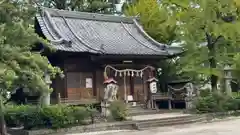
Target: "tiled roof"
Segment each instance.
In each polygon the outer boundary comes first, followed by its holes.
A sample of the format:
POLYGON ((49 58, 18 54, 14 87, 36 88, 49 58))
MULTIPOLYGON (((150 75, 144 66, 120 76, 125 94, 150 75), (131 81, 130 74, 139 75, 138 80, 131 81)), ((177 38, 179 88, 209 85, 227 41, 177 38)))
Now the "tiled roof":
POLYGON ((38 22, 44 35, 53 45, 56 49, 64 51, 73 52, 87 52, 99 54, 106 54, 137 55, 162 55, 166 56, 175 54, 181 52, 181 48, 177 47, 169 47, 163 44, 159 43, 150 37, 142 28, 138 23, 135 18, 131 17, 126 17, 89 13, 60 10, 46 8, 42 8, 41 13, 36 16, 38 22))

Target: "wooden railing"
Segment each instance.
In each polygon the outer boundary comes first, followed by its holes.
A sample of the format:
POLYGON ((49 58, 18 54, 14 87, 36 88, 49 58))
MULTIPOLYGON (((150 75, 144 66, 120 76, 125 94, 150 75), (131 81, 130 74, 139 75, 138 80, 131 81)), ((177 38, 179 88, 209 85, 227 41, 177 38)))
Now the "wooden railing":
POLYGON ((95 99, 82 99, 76 100, 65 98, 61 98, 60 102, 58 103, 60 104, 75 105, 86 105, 95 104, 99 102, 95 99))
POLYGON ((96 97, 88 98, 74 99, 65 98, 61 98, 60 92, 59 94, 58 92, 57 103, 58 104, 62 104, 77 105, 82 105, 91 104, 95 104, 99 102, 97 100, 96 97))

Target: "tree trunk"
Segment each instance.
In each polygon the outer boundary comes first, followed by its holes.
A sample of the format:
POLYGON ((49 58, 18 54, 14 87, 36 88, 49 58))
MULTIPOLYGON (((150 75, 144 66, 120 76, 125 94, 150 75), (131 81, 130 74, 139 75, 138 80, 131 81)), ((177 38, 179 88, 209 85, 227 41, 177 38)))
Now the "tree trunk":
MULTIPOLYGON (((216 90, 217 90, 217 85, 218 77, 217 76, 212 74, 210 78, 211 82, 211 86, 213 91, 216 90)), ((211 58, 209 59, 210 65, 210 69, 216 68, 216 62, 215 58, 211 58)))
MULTIPOLYGON (((207 46, 209 51, 209 59, 208 59, 210 67, 210 71, 212 69, 216 69, 217 67, 217 63, 215 57, 216 50, 215 49, 215 45, 217 41, 220 38, 218 37, 214 42, 212 36, 207 33, 206 32, 207 44, 208 42, 207 46)), ((217 85, 218 77, 215 75, 211 74, 210 78, 211 82, 212 91, 216 91, 217 89, 217 85)))
POLYGON ((1 112, 0 117, 0 135, 9 135, 7 133, 6 126, 4 118, 3 105, 3 103, 1 95, 0 96, 0 114, 1 112))

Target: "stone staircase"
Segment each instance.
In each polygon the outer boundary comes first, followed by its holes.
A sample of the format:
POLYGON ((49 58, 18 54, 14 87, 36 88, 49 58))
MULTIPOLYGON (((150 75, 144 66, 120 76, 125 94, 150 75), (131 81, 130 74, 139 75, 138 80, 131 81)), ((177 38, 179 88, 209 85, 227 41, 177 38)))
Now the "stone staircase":
POLYGON ((170 117, 156 119, 146 120, 138 120, 134 121, 136 122, 134 126, 135 129, 138 130, 142 130, 152 128, 167 126, 171 126, 187 124, 197 123, 201 122, 206 121, 206 117, 202 116, 188 115, 184 116, 180 116, 170 117))
POLYGON ((142 130, 150 128, 168 126, 180 125, 187 124, 196 123, 206 121, 206 117, 205 116, 197 115, 185 114, 184 115, 183 110, 159 110, 144 109, 141 104, 138 104, 135 106, 128 105, 129 119, 130 119, 134 122, 133 127, 134 129, 138 130, 142 130))
POLYGON ((173 112, 184 112, 181 110, 173 110, 163 109, 157 110, 147 109, 143 108, 143 105, 142 104, 138 104, 135 106, 128 105, 128 112, 130 116, 143 115, 155 114, 159 114, 173 112))
POLYGON ((130 116, 142 115, 151 114, 155 114, 158 112, 156 110, 146 109, 145 109, 139 104, 135 105, 137 106, 130 106, 129 104, 128 108, 128 112, 130 116))

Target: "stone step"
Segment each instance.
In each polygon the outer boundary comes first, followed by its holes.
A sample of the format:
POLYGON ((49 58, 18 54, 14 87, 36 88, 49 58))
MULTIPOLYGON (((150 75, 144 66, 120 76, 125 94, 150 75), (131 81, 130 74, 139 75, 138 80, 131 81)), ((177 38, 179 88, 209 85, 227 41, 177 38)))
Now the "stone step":
POLYGON ((137 122, 135 126, 137 130, 142 130, 152 128, 167 126, 172 126, 177 125, 188 124, 200 122, 205 121, 206 119, 205 117, 197 116, 190 116, 186 117, 180 116, 182 117, 178 117, 166 119, 159 119, 154 121, 152 120, 148 120, 141 122, 137 122))
POLYGON ((137 112, 129 112, 129 116, 134 116, 141 115, 145 115, 150 114, 148 115, 154 114, 158 114, 158 112, 156 111, 141 111, 137 112))
POLYGON ((153 114, 159 114, 173 112, 184 112, 181 110, 169 110, 167 109, 163 110, 159 110, 145 109, 128 109, 128 112, 130 116, 143 115, 145 115, 150 114, 148 115, 153 114))
POLYGON ((184 119, 195 118, 199 116, 191 115, 176 116, 165 116, 161 118, 161 117, 159 118, 155 116, 151 115, 148 116, 151 116, 151 119, 147 118, 143 118, 141 119, 134 117, 132 120, 138 123, 148 123, 157 122, 161 121, 162 122, 174 120, 180 120, 184 119))
POLYGON ((139 130, 142 130, 152 128, 162 127, 169 126, 183 125, 188 124, 199 123, 205 121, 205 119, 201 118, 197 119, 188 120, 176 121, 172 121, 165 123, 161 123, 147 124, 144 126, 139 127, 138 131, 139 130))

